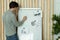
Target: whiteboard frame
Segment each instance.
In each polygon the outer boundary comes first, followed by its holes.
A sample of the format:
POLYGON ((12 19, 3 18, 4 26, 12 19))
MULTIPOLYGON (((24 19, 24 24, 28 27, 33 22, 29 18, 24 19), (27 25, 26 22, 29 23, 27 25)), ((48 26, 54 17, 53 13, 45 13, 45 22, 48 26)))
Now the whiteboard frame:
POLYGON ((19 8, 22 9, 42 9, 40 8, 19 8))
MULTIPOLYGON (((42 23, 42 40, 43 40, 43 17, 41 13, 42 23)), ((40 8, 19 8, 19 10, 22 9, 40 9, 42 12, 42 9, 40 8)))

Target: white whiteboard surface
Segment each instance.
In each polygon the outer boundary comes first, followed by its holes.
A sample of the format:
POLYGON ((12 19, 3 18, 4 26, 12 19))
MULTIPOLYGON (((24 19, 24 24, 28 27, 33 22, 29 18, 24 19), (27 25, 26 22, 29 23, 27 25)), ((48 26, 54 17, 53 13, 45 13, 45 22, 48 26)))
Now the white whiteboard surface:
POLYGON ((21 8, 19 11, 19 15, 18 13, 19 16, 18 17, 20 22, 22 20, 23 16, 27 16, 27 19, 22 26, 18 27, 18 34, 19 40, 42 40, 42 10, 39 8, 21 8))

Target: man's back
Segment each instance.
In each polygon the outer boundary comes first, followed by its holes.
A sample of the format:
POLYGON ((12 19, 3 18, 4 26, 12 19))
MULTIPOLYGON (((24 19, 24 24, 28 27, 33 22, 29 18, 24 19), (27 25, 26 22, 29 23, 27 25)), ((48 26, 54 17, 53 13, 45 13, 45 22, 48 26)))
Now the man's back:
POLYGON ((4 13, 3 17, 4 29, 5 34, 8 36, 14 35, 16 32, 16 28, 14 24, 13 24, 11 20, 12 17, 12 15, 14 20, 15 16, 9 9, 8 11, 4 13))

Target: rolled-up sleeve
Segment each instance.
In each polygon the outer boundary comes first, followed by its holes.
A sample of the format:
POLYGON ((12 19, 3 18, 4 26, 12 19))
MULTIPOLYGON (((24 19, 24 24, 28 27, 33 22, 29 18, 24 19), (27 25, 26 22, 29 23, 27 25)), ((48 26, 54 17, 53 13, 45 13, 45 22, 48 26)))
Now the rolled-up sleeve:
POLYGON ((17 27, 22 26, 24 22, 23 20, 19 22, 17 20, 14 15, 11 17, 11 20, 14 26, 15 25, 17 27))

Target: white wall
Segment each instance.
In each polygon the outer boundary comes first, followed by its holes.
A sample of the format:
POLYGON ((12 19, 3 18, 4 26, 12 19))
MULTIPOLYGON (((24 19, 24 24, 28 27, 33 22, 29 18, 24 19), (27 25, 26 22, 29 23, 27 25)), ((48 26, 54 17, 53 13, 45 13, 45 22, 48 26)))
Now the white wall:
POLYGON ((58 15, 60 14, 60 0, 54 0, 54 13, 58 15))
MULTIPOLYGON (((54 14, 59 15, 60 13, 60 0, 54 0, 54 14)), ((54 40, 56 40, 56 37, 57 39, 59 35, 60 37, 60 34, 56 35, 54 35, 54 40)))

